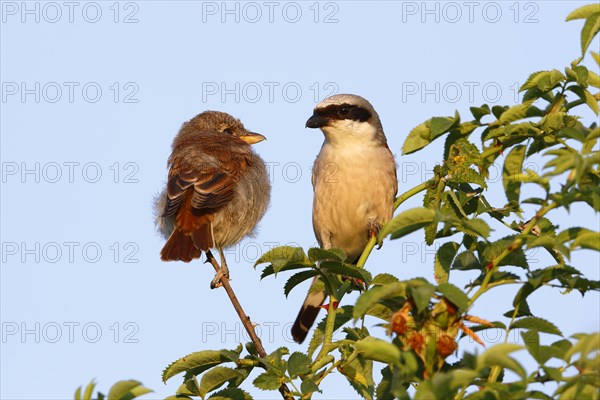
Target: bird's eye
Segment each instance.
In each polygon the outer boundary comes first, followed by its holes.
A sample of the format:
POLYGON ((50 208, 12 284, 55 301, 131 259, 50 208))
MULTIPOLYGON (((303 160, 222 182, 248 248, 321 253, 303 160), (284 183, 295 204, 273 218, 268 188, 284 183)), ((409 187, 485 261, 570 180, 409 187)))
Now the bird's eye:
POLYGON ((341 116, 345 116, 349 114, 349 107, 344 106, 339 109, 338 114, 341 116))
POLYGON ((222 132, 226 134, 231 135, 233 134, 233 132, 231 128, 224 128, 222 132))

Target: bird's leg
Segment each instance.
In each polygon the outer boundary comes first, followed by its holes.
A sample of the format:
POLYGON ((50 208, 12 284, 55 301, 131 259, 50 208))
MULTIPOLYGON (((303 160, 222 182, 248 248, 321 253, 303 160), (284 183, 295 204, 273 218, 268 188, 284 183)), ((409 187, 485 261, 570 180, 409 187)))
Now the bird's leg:
POLYGON ((230 277, 229 270, 227 265, 225 256, 223 251, 221 247, 219 246, 217 246, 218 251, 220 256, 221 264, 221 268, 223 275, 224 275, 228 278, 230 277))
POLYGON ((221 263, 220 267, 219 265, 214 257, 210 251, 206 251, 207 258, 207 262, 211 263, 217 272, 216 277, 212 280, 210 285, 211 289, 214 289, 222 286, 221 279, 223 277, 229 278, 229 271, 223 251, 221 247, 217 246, 218 251, 220 256, 221 263))
POLYGON ((207 258, 205 262, 211 264, 215 270, 216 274, 210 285, 211 289, 214 289, 222 286, 221 279, 224 275, 223 271, 221 267, 217 262, 210 250, 209 250, 205 252, 207 258))

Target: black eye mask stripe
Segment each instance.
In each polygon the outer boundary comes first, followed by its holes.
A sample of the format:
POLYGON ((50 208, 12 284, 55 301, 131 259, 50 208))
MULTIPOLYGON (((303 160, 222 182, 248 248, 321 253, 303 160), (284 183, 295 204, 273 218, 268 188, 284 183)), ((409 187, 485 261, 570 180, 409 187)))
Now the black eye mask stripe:
POLYGON ((353 120, 357 121, 364 122, 370 119, 371 115, 370 111, 362 107, 354 105, 344 104, 332 104, 334 105, 329 105, 323 108, 316 109, 315 114, 321 117, 328 118, 334 120, 353 120), (339 113, 342 108, 348 109, 348 112, 342 115, 339 113))

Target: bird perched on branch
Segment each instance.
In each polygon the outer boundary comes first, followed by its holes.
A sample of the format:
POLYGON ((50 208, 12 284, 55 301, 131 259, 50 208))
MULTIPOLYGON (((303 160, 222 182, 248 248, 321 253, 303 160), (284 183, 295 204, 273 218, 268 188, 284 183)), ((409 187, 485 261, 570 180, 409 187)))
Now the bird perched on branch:
MULTIPOLYGON (((394 198, 397 192, 396 166, 394 157, 390 150, 377 112, 367 100, 357 95, 341 94, 329 97, 316 106, 313 114, 306 122, 307 128, 320 128, 324 134, 325 139, 313 168, 312 182, 314 190, 313 213, 313 229, 319 245, 324 249, 341 248, 347 255, 347 262, 356 263, 370 238, 377 235, 381 226, 392 218, 394 198)), ((296 342, 302 343, 313 324, 326 297, 326 292, 319 288, 319 283, 317 278, 313 283, 292 328, 292 336, 296 342)))
POLYGON ((264 136, 247 130, 239 120, 225 113, 216 111, 205 111, 184 124, 172 143, 172 152, 168 160, 169 173, 167 185, 161 194, 155 198, 155 209, 157 229, 168 239, 160 254, 162 261, 180 261, 189 262, 215 246, 221 255, 221 271, 212 282, 211 287, 218 286, 221 276, 229 274, 222 250, 238 242, 252 233, 267 209, 270 197, 270 184, 264 161, 252 150, 251 145, 265 140, 264 136))

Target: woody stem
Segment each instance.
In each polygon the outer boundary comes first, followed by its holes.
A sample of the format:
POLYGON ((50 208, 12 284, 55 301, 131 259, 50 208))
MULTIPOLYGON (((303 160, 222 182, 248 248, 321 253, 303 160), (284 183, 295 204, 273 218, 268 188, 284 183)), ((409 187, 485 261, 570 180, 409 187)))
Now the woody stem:
MULTIPOLYGON (((267 355, 260 339, 257 335, 250 319, 243 309, 237 297, 230 284, 229 276, 224 275, 219 279, 228 296, 243 325, 250 337, 260 357, 264 359, 267 355)), ((214 268, 217 273, 221 272, 221 268, 210 250, 206 252, 207 260, 214 268)), ((279 390, 284 400, 294 400, 289 389, 284 382, 279 388, 279 390)))

